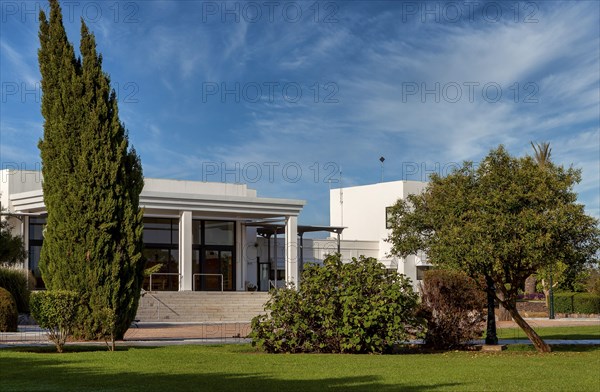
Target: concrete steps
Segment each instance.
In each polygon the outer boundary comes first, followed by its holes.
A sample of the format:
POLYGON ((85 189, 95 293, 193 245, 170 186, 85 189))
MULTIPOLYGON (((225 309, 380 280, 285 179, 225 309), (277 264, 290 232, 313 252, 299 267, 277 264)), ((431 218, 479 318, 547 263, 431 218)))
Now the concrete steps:
POLYGON ((264 314, 264 305, 269 297, 269 293, 259 292, 196 292, 192 291, 174 292, 166 292, 157 291, 153 292, 147 292, 141 297, 136 318, 143 322, 249 322, 255 315, 264 314))

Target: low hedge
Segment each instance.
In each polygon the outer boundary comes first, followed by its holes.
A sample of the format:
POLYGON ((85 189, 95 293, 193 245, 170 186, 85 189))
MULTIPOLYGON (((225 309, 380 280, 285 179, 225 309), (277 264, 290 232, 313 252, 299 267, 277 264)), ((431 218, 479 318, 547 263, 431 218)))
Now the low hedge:
POLYGON ((4 288, 12 294, 19 313, 29 313, 29 302, 30 292, 28 286, 27 277, 23 270, 16 270, 18 269, 0 267, 0 287, 4 288))
POLYGON ((564 293, 554 293, 554 309, 556 313, 565 313, 570 314, 574 313, 585 314, 600 314, 600 296, 592 293, 581 293, 568 292, 564 293))

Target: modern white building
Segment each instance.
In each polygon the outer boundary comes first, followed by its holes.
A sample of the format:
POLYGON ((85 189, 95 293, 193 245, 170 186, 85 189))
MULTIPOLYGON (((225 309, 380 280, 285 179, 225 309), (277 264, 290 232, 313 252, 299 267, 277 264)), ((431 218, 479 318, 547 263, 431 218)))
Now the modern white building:
MULTIPOLYGON (((259 197, 255 191, 242 184, 215 183, 146 178, 139 205, 144 209, 144 255, 148 266, 162 264, 161 270, 145 281, 145 289, 153 291, 244 291, 250 286, 256 286, 260 292, 289 281, 297 285, 303 262, 321 262, 329 253, 340 252, 345 260, 362 255, 378 258, 391 269, 407 274, 415 283, 422 269, 427 268, 426 260, 416 256, 410 256, 404 260, 388 257, 390 246, 385 240, 390 232, 386 227, 386 208, 394 204, 397 199, 423 190, 426 184, 412 181, 400 181, 330 190, 330 226, 312 226, 298 225, 298 216, 306 202, 302 200, 259 197), (331 237, 320 239, 307 239, 304 235, 312 232, 329 232, 331 237)), ((42 180, 40 171, 22 171, 0 170, 0 204, 6 210, 4 218, 10 220, 16 234, 23 236, 29 255, 23 267, 33 272, 38 288, 44 288, 38 266, 46 214, 42 191, 42 180)))
POLYGON ((352 241, 361 241, 370 243, 369 248, 375 250, 375 254, 364 254, 376 258, 388 267, 408 276, 415 282, 422 279, 423 272, 431 267, 425 255, 411 255, 405 258, 390 256, 391 244, 386 241, 390 233, 390 229, 388 221, 388 209, 395 204, 398 199, 404 199, 410 194, 419 194, 427 187, 427 182, 413 181, 392 181, 360 186, 349 187, 330 190, 330 225, 345 227, 342 236, 342 244, 346 244, 352 241))
MULTIPOLYGON (((258 197, 256 191, 248 189, 246 185, 157 179, 147 178, 140 198, 140 205, 144 210, 144 256, 150 266, 160 263, 163 268, 145 284, 150 290, 214 290, 241 291, 246 289, 246 282, 257 281, 257 263, 260 259, 256 232, 264 226, 268 229, 273 227, 284 236, 278 240, 283 248, 283 274, 280 279, 298 284, 298 216, 305 202, 301 200, 282 199, 258 197)), ((7 211, 15 232, 23 236, 28 250, 28 259, 23 267, 32 271, 37 280, 38 287, 43 287, 38 266, 46 214, 42 191, 42 179, 39 172, 1 170, 0 175, 0 202, 7 211)), ((274 234, 271 242, 277 242, 274 234)))

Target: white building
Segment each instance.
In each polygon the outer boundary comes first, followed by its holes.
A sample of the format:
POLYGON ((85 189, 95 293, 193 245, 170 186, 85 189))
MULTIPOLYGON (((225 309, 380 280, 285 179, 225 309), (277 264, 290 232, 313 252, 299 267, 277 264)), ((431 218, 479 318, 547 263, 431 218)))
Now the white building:
MULTIPOLYGON (((396 269, 416 281, 421 269, 427 268, 427 262, 418 257, 410 256, 404 260, 387 257, 390 247, 386 240, 389 231, 386 227, 386 208, 394 204, 397 199, 424 190, 425 182, 400 181, 330 190, 330 226, 302 226, 296 222, 305 202, 301 200, 258 197, 257 192, 241 184, 215 183, 146 178, 139 205, 144 209, 144 256, 149 266, 162 264, 161 270, 145 282, 145 288, 154 291, 245 291, 249 283, 258 286, 259 291, 266 291, 273 285, 280 285, 285 281, 298 284, 298 278, 304 262, 320 262, 329 254, 339 251, 345 260, 362 255, 379 258, 390 269, 396 269), (310 232, 330 232, 334 236, 324 239, 306 239, 303 234, 310 232)), ((20 171, 0 170, 0 204, 6 209, 15 233, 23 236, 29 254, 23 268, 31 270, 36 278, 37 287, 42 288, 43 284, 38 266, 46 211, 43 199, 41 173, 37 171, 20 171)))
MULTIPOLYGON (((256 234, 261 224, 278 225, 284 236, 279 240, 283 248, 283 279, 298 284, 298 231, 297 218, 305 202, 301 200, 266 198, 258 197, 256 191, 248 189, 246 185, 157 179, 145 179, 145 185, 140 196, 140 205, 144 210, 144 256, 150 265, 161 263, 163 267, 160 272, 152 276, 153 280, 146 282, 146 287, 152 290, 215 290, 242 291, 246 289, 246 281, 256 281, 258 256, 259 251, 256 234)), ((10 213, 9 218, 16 234, 22 235, 28 250, 28 259, 23 267, 32 271, 36 278, 38 287, 43 287, 38 265, 43 238, 46 210, 43 199, 41 173, 33 171, 18 171, 0 170, 0 203, 10 213)))
POLYGON ((330 225, 345 227, 342 236, 342 245, 354 241, 371 242, 370 248, 376 250, 376 254, 367 254, 376 258, 390 269, 395 269, 400 273, 407 275, 414 282, 422 278, 422 273, 430 267, 425 255, 412 255, 405 258, 398 258, 389 255, 391 244, 386 241, 390 233, 387 215, 388 208, 394 205, 398 199, 405 198, 410 194, 419 194, 427 187, 427 182, 411 181, 392 181, 360 186, 335 189, 330 190, 330 225))

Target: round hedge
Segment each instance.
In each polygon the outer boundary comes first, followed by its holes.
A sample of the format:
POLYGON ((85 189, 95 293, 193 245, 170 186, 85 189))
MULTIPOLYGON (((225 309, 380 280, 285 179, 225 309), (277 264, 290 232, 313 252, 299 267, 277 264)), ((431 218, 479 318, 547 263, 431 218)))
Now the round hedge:
POLYGON ((17 307, 15 301, 13 297, 9 291, 5 289, 0 287, 0 332, 17 332, 18 320, 18 312, 17 307))

